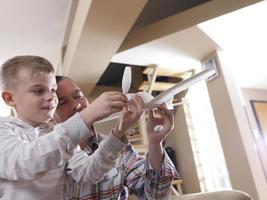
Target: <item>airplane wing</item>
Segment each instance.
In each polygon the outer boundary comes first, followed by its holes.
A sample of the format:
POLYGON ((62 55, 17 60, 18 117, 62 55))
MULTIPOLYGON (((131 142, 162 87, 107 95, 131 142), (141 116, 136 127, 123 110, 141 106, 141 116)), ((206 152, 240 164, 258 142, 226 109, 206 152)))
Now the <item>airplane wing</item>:
MULTIPOLYGON (((149 110, 157 107, 161 104, 167 102, 168 100, 173 98, 173 96, 188 88, 194 84, 205 79, 209 77, 215 73, 215 70, 211 69, 207 69, 189 78, 178 83, 172 87, 160 93, 160 94, 153 98, 153 96, 145 92, 138 92, 137 95, 141 96, 143 100, 144 104, 143 103, 143 108, 149 110)), ((120 114, 119 112, 113 114, 108 117, 96 122, 97 123, 99 123, 107 121, 118 118, 120 114)), ((128 94, 126 95, 128 99, 129 100, 130 100, 134 94, 128 94)))
POLYGON ((170 99, 175 95, 188 88, 194 84, 209 77, 215 73, 215 70, 211 69, 207 69, 189 78, 178 83, 172 87, 162 92, 157 96, 150 101, 144 104, 144 108, 147 109, 152 109, 156 107, 161 104, 167 102, 169 98, 170 99))

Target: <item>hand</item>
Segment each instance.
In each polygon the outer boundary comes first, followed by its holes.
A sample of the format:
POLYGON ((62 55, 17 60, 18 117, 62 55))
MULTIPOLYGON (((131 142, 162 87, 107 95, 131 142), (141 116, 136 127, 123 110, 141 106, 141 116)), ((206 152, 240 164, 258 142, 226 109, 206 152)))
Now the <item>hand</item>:
POLYGON ((174 124, 174 117, 171 111, 168 110, 165 104, 163 104, 158 107, 158 112, 159 110, 160 117, 154 117, 153 112, 151 109, 149 112, 149 116, 148 120, 147 127, 148 140, 150 144, 159 144, 168 136, 170 132, 173 128, 174 124), (154 128, 158 125, 160 125, 163 127, 162 128, 159 132, 155 132, 154 128))
POLYGON ((86 108, 80 112, 81 116, 84 120, 88 126, 91 126, 94 122, 102 119, 108 116, 113 113, 121 111, 126 104, 127 100, 127 98, 120 92, 112 91, 108 91, 110 92, 105 92, 103 93, 97 98, 86 108))
POLYGON ((137 122, 141 115, 143 111, 142 105, 143 103, 141 96, 135 95, 128 103, 128 105, 123 110, 123 118, 121 130, 119 132, 119 122, 117 122, 114 133, 117 137, 122 138, 125 134, 124 132, 136 122, 137 122))

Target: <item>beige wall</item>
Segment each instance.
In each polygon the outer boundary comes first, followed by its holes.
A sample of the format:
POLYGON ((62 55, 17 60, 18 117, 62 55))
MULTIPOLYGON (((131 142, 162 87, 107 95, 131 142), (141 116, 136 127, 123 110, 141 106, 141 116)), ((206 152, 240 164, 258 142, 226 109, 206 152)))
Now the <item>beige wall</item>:
POLYGON ((187 126, 183 107, 179 106, 176 110, 175 116, 175 120, 174 129, 167 139, 166 143, 166 147, 170 146, 171 147, 175 150, 178 170, 183 180, 182 189, 183 187, 183 193, 189 193, 200 192, 200 187, 199 183, 196 169, 194 161, 192 148, 191 145, 187 126))
POLYGON ((236 85, 230 71, 231 63, 228 64, 222 53, 219 52, 218 57, 219 61, 218 66, 220 73, 219 77, 208 84, 208 89, 220 137, 231 182, 234 189, 241 190, 248 193, 256 200, 267 200, 267 188, 260 160, 255 147, 255 143, 247 117, 239 94, 239 90, 236 85))

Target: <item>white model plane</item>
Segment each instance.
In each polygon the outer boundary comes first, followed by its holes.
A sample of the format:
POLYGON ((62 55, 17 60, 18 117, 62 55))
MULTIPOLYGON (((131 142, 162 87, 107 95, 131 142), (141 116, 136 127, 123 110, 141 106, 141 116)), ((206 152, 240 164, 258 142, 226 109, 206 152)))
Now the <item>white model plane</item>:
MULTIPOLYGON (((175 104, 172 103, 173 97, 177 94, 193 85, 194 84, 207 78, 215 74, 215 70, 211 69, 207 69, 189 78, 178 83, 172 87, 162 92, 158 95, 155 97, 145 91, 136 93, 138 95, 142 98, 143 102, 143 108, 149 110, 157 108, 160 105, 164 103, 166 104, 168 109, 172 109, 174 106, 182 104, 180 102, 175 104)), ((131 67, 127 66, 124 71, 123 77, 122 80, 122 91, 127 97, 129 101, 135 94, 129 94, 128 92, 130 88, 131 84, 131 67)), ((113 114, 108 117, 96 122, 97 123, 108 121, 113 119, 120 118, 120 128, 123 119, 121 118, 123 117, 122 113, 118 112, 113 114)))

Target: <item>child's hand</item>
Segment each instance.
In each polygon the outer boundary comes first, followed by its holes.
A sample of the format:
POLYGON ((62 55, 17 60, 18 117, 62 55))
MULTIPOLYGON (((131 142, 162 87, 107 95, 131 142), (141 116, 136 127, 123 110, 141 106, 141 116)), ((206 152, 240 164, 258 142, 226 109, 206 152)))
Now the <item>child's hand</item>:
POLYGON ((160 144, 168 135, 173 128, 174 124, 174 117, 171 111, 168 110, 165 104, 163 104, 158 108, 159 114, 160 112, 160 117, 154 117, 153 112, 151 109, 149 112, 149 116, 147 126, 148 141, 152 144, 160 144), (156 126, 161 127, 158 131, 156 130, 155 129, 156 126))
POLYGON ((94 122, 102 119, 108 116, 113 113, 121 111, 124 106, 126 105, 127 99, 121 92, 111 91, 109 92, 105 92, 103 93, 97 98, 86 108, 82 111, 80 112, 81 116, 84 120, 88 126, 91 126, 94 122))
POLYGON ((119 132, 119 121, 117 124, 115 128, 114 135, 119 136, 117 137, 121 138, 124 136, 124 132, 129 128, 136 122, 137 122, 141 115, 143 111, 142 105, 143 103, 141 96, 135 95, 128 103, 128 108, 127 106, 124 110, 123 108, 123 120, 121 129, 119 132))

